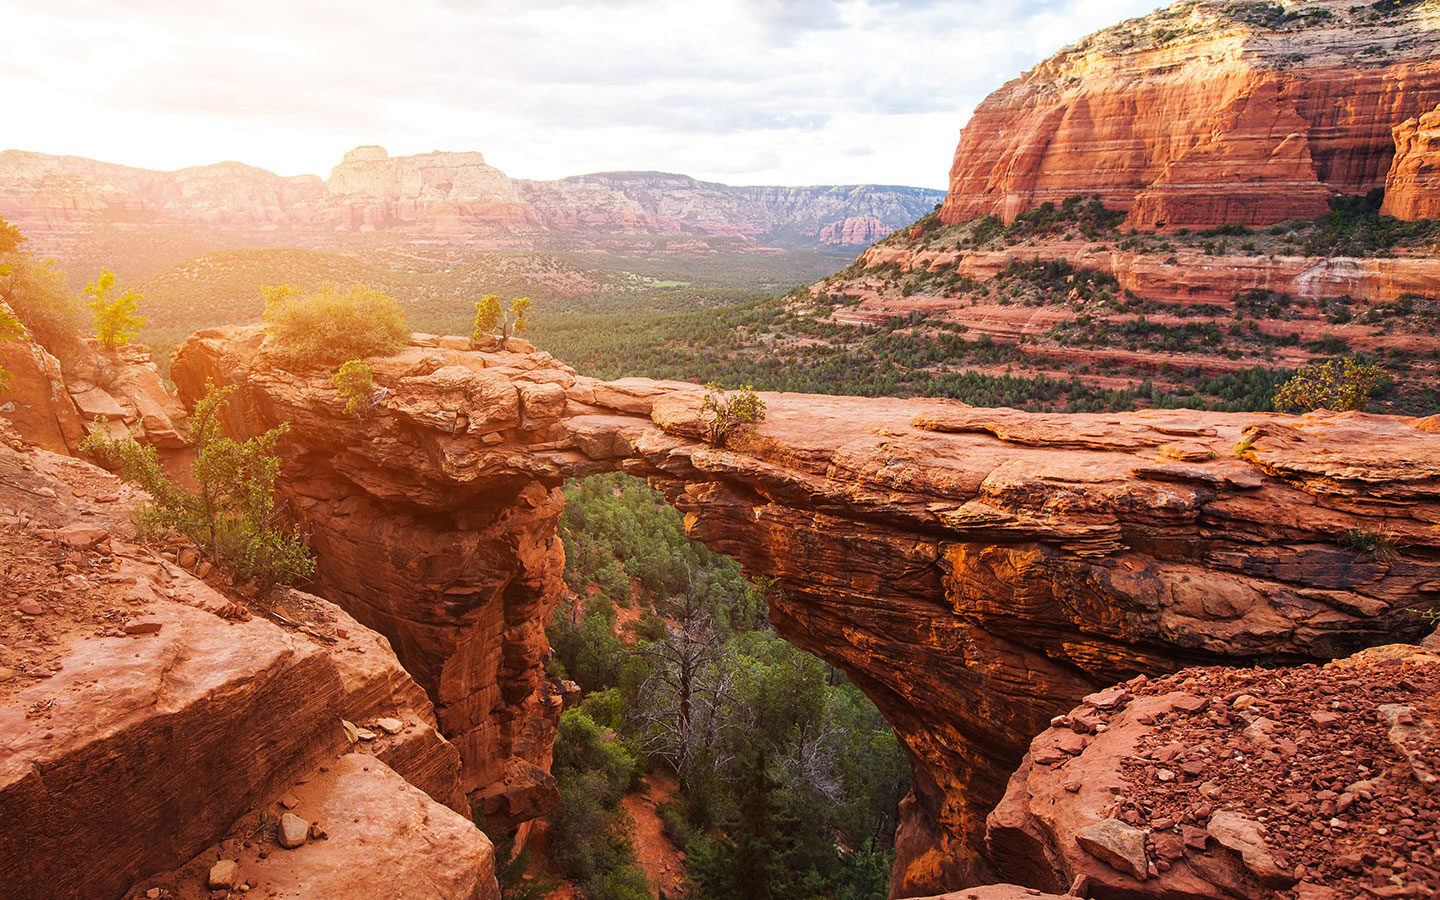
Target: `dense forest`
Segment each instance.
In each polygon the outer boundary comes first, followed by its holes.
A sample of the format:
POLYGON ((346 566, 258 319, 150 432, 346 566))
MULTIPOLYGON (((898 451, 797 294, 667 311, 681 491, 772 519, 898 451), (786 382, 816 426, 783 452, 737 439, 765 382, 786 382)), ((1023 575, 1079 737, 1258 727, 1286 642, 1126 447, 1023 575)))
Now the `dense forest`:
MULTIPOLYGON (((549 816, 551 854, 558 869, 596 900, 653 897, 636 862, 621 797, 651 771, 674 776, 680 788, 659 810, 667 839, 683 851, 694 900, 883 898, 887 892, 898 803, 908 787, 908 766, 894 734, 872 704, 839 671, 783 641, 767 624, 766 601, 775 586, 747 582, 736 563, 686 539, 680 514, 639 479, 615 474, 568 484, 561 532, 567 555, 565 578, 570 595, 547 630, 554 650, 550 673, 579 681, 584 699, 562 716, 553 769, 561 790, 561 806, 549 816)), ((505 890, 513 898, 534 885, 511 877, 505 890)))

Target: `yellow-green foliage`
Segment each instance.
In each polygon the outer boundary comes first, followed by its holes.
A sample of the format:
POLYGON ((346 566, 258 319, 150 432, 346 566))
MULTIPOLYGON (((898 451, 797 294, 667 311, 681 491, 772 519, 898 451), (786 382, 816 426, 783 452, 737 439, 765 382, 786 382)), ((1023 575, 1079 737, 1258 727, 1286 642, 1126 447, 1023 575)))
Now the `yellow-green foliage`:
POLYGON ((1274 404, 1276 411, 1295 411, 1306 412, 1322 408, 1334 410, 1364 410, 1369 406, 1370 398, 1375 391, 1393 381, 1392 377, 1377 366, 1360 363, 1348 358, 1339 358, 1301 369, 1275 393, 1274 404))
POLYGON ((359 360, 348 360, 331 377, 342 398, 347 401, 343 411, 347 415, 359 415, 363 413, 374 390, 373 371, 370 366, 359 360))
POLYGON ((19 248, 27 240, 17 228, 0 217, 0 301, 4 301, 32 338, 64 362, 71 361, 79 350, 80 310, 75 296, 67 289, 65 275, 54 266, 53 260, 38 260, 19 248))
POLYGON ((344 291, 332 284, 325 284, 308 294, 292 286, 266 288, 264 320, 269 338, 268 346, 281 361, 292 366, 332 366, 345 361, 392 354, 405 345, 410 335, 400 303, 389 296, 361 285, 355 285, 344 291))
MULTIPOLYGON (((18 339, 24 339, 24 329, 19 320, 15 317, 4 307, 0 307, 0 342, 18 339)), ((7 391, 11 374, 0 365, 0 393, 7 391)))
POLYGON ((475 303, 475 317, 472 335, 472 343, 481 344, 497 339, 501 341, 506 340, 512 334, 521 334, 525 331, 532 302, 528 297, 514 298, 508 308, 503 307, 498 295, 488 294, 475 303))
POLYGON ((136 314, 141 295, 132 290, 126 290, 115 297, 115 275, 108 270, 102 270, 100 277, 86 286, 83 292, 90 297, 89 307, 92 311, 96 337, 106 349, 113 350, 132 341, 146 324, 146 318, 136 314))
POLYGON ((716 381, 706 385, 707 392, 701 405, 700 416, 706 427, 706 440, 713 446, 723 446, 728 435, 738 426, 764 420, 766 411, 766 404, 748 384, 733 392, 727 392, 716 381))

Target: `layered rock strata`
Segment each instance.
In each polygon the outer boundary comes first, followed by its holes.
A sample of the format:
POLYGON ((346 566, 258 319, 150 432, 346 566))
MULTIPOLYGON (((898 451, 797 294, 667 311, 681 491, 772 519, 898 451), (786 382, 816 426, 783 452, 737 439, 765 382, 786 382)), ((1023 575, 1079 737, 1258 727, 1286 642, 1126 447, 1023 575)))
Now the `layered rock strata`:
POLYGON ((1150 15, 1113 26, 1061 51, 986 97, 967 124, 956 150, 941 220, 952 224, 987 212, 1010 220, 1044 202, 1097 191, 1111 208, 1128 210, 1128 224, 1141 229, 1233 223, 1255 225, 1315 217, 1337 194, 1360 194, 1385 185, 1397 144, 1391 128, 1434 107, 1440 99, 1440 18, 1433 3, 1355 5, 1346 0, 1321 0, 1293 4, 1184 0, 1150 15))
POLYGON ((60 157, 14 150, 0 151, 0 215, 18 224, 43 247, 64 246, 51 236, 70 235, 83 242, 86 228, 117 223, 129 229, 183 225, 253 230, 250 239, 274 243, 277 231, 286 230, 305 243, 342 231, 413 233, 427 240, 469 245, 468 236, 536 243, 570 233, 688 234, 790 242, 805 245, 866 244, 932 210, 944 193, 933 189, 882 185, 732 186, 659 172, 612 172, 546 181, 514 180, 475 152, 438 152, 392 157, 380 146, 363 146, 350 150, 325 181, 313 176, 282 177, 264 170, 231 162, 167 172, 139 169, 76 157, 60 157))
POLYGON ((1386 181, 1382 213, 1409 220, 1426 219, 1440 219, 1440 105, 1434 110, 1396 125, 1393 131, 1396 150, 1386 181))
POLYGON ((241 401, 227 426, 240 435, 288 421, 282 490, 316 539, 322 588, 360 620, 390 637, 400 658, 436 701, 442 729, 459 743, 470 782, 495 799, 511 759, 543 768, 549 719, 542 624, 558 598, 561 552, 553 531, 562 481, 615 468, 649 477, 684 514, 690 535, 779 583, 770 614, 782 636, 845 669, 893 724, 911 756, 915 791, 904 805, 893 891, 903 897, 975 883, 985 877, 984 822, 1033 736, 1097 687, 1194 663, 1322 660, 1425 629, 1412 608, 1440 600, 1440 563, 1430 545, 1440 514, 1440 446, 1434 421, 1324 412, 1302 417, 1172 411, 1060 416, 970 408, 954 402, 773 394, 765 421, 719 449, 701 441, 700 388, 689 384, 588 379, 517 342, 502 352, 470 352, 463 339, 421 336, 394 357, 371 360, 378 390, 365 417, 347 416, 327 372, 288 372, 273 363, 256 329, 200 332, 178 350, 172 369, 182 395, 192 401, 207 378, 239 384, 241 401), (1366 552, 1365 535, 1384 537, 1386 554, 1366 552))

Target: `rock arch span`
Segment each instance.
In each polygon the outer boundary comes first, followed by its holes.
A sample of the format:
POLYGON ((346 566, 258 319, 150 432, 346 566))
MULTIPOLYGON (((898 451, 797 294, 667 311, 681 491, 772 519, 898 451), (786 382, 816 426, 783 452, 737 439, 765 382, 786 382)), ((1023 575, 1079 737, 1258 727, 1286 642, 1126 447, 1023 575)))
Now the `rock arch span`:
POLYGON ((462 753, 467 788, 480 791, 490 815, 519 822, 545 805, 550 747, 562 697, 543 672, 545 623, 562 593, 563 550, 556 533, 564 479, 617 469, 647 477, 685 514, 689 534, 786 589, 770 615, 781 635, 846 670, 895 726, 912 760, 914 792, 903 804, 893 894, 906 897, 961 886, 985 877, 984 821, 1032 737, 1096 686, 1189 664, 1319 660, 1426 630, 1412 610, 1440 600, 1440 437, 1436 420, 1322 412, 1303 417, 1175 411, 1065 415, 973 408, 951 401, 774 394, 766 421, 719 450, 700 441, 699 387, 684 383, 586 378, 519 341, 493 353, 468 351, 464 339, 420 336, 396 356, 369 360, 386 395, 363 417, 347 416, 327 372, 283 371, 264 352, 262 331, 253 328, 199 332, 178 350, 171 370, 183 399, 192 403, 208 380, 240 386, 227 426, 241 436, 287 421, 282 489, 312 533, 322 589, 360 621, 388 636, 402 662, 434 699, 442 729, 462 753), (1385 560, 1342 547, 1350 530, 1391 534, 1403 552, 1385 560))

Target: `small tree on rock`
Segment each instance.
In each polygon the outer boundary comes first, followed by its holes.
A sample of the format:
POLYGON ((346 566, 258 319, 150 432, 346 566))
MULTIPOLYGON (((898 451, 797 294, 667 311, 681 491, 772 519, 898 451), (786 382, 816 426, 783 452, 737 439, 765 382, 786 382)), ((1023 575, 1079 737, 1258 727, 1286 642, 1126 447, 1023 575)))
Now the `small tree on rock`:
POLYGON ((115 297, 115 275, 108 270, 103 270, 98 279, 85 287, 83 292, 90 297, 89 307, 92 311, 96 337, 105 349, 112 351, 123 345, 130 343, 147 323, 147 317, 136 315, 141 295, 129 289, 115 297))
POLYGON ((478 345, 495 341, 504 342, 513 334, 524 334, 532 301, 526 297, 512 299, 508 308, 504 307, 497 295, 490 294, 475 303, 475 317, 471 343, 478 345))
POLYGON ((1274 399, 1275 410, 1283 412, 1290 411, 1307 412, 1322 408, 1334 410, 1364 410, 1368 408, 1372 395, 1381 388, 1392 383, 1394 378, 1374 364, 1363 364, 1349 358, 1337 358, 1301 369, 1276 392, 1274 399))
POLYGON ((700 417, 705 427, 705 439, 712 446, 718 447, 723 446, 728 435, 741 425, 754 423, 765 419, 766 405, 749 384, 734 391, 725 391, 717 381, 705 385, 707 392, 700 407, 700 417))
POLYGON ((369 407, 370 399, 374 392, 373 371, 369 365, 360 360, 348 360, 331 377, 342 398, 347 401, 343 411, 347 415, 361 415, 369 407))
POLYGON ((315 562, 302 537, 286 533, 281 527, 273 488, 280 469, 274 446, 287 429, 285 424, 242 442, 223 436, 219 414, 235 389, 210 387, 198 403, 190 420, 190 437, 196 456, 191 468, 196 487, 193 491, 164 474, 154 447, 128 438, 114 439, 97 430, 80 445, 83 450, 96 454, 150 494, 153 502, 140 513, 141 533, 175 532, 189 539, 217 565, 241 580, 253 582, 262 597, 276 586, 311 576, 315 562))

